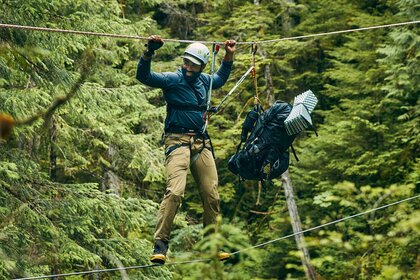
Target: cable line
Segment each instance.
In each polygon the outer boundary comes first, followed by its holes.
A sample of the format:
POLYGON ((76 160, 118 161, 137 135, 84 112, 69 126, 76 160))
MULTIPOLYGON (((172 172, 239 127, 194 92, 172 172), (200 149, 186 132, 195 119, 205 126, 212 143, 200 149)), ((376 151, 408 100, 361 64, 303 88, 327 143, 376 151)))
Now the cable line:
POLYGON ((151 265, 134 266, 126 267, 122 267, 107 269, 96 270, 77 272, 67 273, 50 275, 36 276, 32 277, 20 278, 12 279, 15 280, 21 280, 38 279, 53 278, 58 277, 73 276, 80 275, 84 275, 98 273, 111 272, 123 270, 138 269, 152 267, 157 266, 161 266, 158 264, 149 264, 151 265))
POLYGON ((415 199, 420 197, 420 195, 416 195, 418 196, 411 197, 385 205, 375 208, 359 213, 349 216, 333 221, 304 230, 278 238, 273 240, 269 241, 250 247, 240 250, 231 253, 231 255, 234 255, 247 250, 264 246, 290 237, 321 228, 334 224, 350 219, 363 215, 379 210, 408 201, 415 199))
POLYGON ((300 36, 288 37, 278 39, 266 40, 256 41, 260 44, 272 43, 281 41, 290 40, 294 40, 307 38, 324 36, 329 35, 339 34, 346 33, 362 31, 369 30, 384 28, 396 27, 401 26, 420 23, 419 19, 418 21, 414 21, 397 23, 381 25, 366 27, 336 31, 320 33, 305 35, 300 36))
MULTIPOLYGON (((22 278, 16 278, 12 280, 23 280, 42 279, 60 277, 74 276, 81 275, 85 275, 97 273, 102 273, 119 271, 124 270, 140 269, 158 266, 162 266, 164 265, 156 264, 152 264, 148 265, 134 266, 126 267, 122 267, 107 269, 96 270, 77 272, 59 274, 49 275, 37 276, 22 278)), ((195 263, 202 262, 207 262, 211 260, 212 259, 198 259, 196 260, 184 261, 168 263, 164 266, 195 263)))
MULTIPOLYGON (((27 30, 40 31, 72 34, 90 36, 110 37, 117 38, 127 39, 148 40, 148 36, 126 35, 121 34, 105 33, 73 30, 41 27, 21 25, 0 23, 0 28, 6 28, 27 30)), ((245 42, 237 42, 237 44, 265 44, 288 40, 292 40, 316 37, 337 34, 347 33, 361 31, 384 28, 395 27, 407 25, 420 23, 420 20, 404 22, 397 23, 373 26, 359 28, 328 32, 313 34, 298 36, 281 38, 277 39, 255 41, 245 42)), ((167 42, 190 43, 196 42, 206 44, 222 44, 225 42, 205 41, 189 40, 173 39, 169 38, 167 39, 163 39, 167 42)))
MULTIPOLYGON (((366 214, 392 206, 415 199, 420 197, 420 194, 412 197, 404 199, 388 204, 378 207, 359 213, 320 225, 288 235, 250 247, 230 253, 230 255, 235 255, 250 249, 257 248, 279 241, 285 239, 292 237, 296 235, 311 231, 334 224, 366 214)), ((147 268, 151 267, 162 266, 158 264, 149 264, 151 265, 134 266, 126 267, 122 267, 107 269, 76 272, 60 274, 38 276, 22 278, 16 278, 12 280, 20 280, 41 279, 59 277, 80 275, 84 275, 96 273, 100 273, 118 271, 122 270, 139 269, 147 268)), ((203 262, 207 262, 212 259, 195 259, 197 260, 184 261, 168 263, 165 266, 176 265, 194 263, 203 262)))

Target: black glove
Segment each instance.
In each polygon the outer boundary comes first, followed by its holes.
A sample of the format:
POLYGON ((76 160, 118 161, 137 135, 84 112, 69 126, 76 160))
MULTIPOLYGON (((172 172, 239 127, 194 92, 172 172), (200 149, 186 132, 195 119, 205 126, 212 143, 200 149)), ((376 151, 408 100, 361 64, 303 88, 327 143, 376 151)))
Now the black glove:
POLYGON ((163 42, 162 40, 156 41, 158 40, 149 40, 147 44, 146 45, 148 49, 148 51, 154 52, 156 50, 162 47, 164 43, 163 42))
POLYGON ((154 54, 154 52, 158 49, 162 47, 164 43, 162 39, 160 37, 156 38, 157 37, 151 36, 153 37, 149 39, 147 44, 145 44, 145 47, 147 47, 147 51, 144 53, 149 56, 155 55, 154 54))

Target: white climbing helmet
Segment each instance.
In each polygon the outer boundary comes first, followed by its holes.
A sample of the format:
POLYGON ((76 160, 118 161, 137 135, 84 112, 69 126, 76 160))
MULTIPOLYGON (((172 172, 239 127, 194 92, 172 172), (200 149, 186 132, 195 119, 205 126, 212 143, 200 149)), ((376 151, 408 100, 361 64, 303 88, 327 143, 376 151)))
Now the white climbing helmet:
POLYGON ((194 63, 198 65, 206 65, 209 59, 210 55, 209 49, 203 44, 199 43, 191 43, 186 49, 182 57, 188 59, 194 63))

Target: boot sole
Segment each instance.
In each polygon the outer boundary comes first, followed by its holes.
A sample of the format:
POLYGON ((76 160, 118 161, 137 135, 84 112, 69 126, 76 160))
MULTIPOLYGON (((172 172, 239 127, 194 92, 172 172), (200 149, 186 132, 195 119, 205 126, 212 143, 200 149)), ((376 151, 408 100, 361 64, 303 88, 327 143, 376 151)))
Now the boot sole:
POLYGON ((219 253, 218 256, 217 255, 219 261, 224 261, 230 258, 230 254, 225 252, 221 252, 223 253, 219 253))
POLYGON ((152 263, 161 264, 161 265, 165 264, 166 260, 166 256, 162 254, 155 254, 157 255, 152 255, 150 259, 150 260, 152 263))

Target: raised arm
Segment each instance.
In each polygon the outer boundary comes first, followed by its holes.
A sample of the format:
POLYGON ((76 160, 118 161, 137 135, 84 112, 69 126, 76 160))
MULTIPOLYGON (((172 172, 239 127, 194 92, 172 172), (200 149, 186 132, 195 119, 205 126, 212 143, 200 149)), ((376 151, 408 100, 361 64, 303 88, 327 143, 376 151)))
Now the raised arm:
POLYGON ((213 83, 213 87, 211 88, 216 89, 222 87, 226 82, 230 74, 233 62, 234 57, 234 53, 236 50, 236 41, 234 40, 228 40, 224 42, 225 51, 225 55, 221 66, 217 72, 214 77, 213 83))
POLYGON ((152 87, 163 88, 167 87, 169 85, 170 79, 168 79, 168 75, 164 73, 156 73, 151 70, 151 60, 156 50, 160 48, 164 43, 162 39, 158 34, 150 36, 146 45, 147 49, 143 54, 138 64, 136 76, 137 80, 144 84, 152 87))

